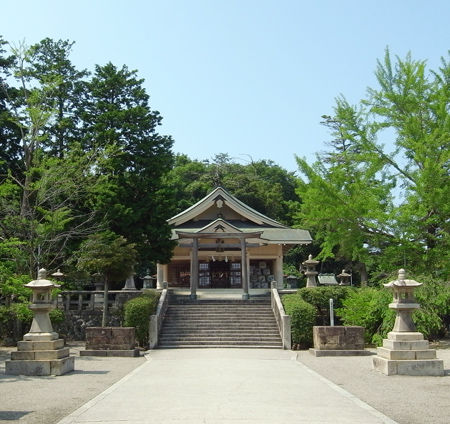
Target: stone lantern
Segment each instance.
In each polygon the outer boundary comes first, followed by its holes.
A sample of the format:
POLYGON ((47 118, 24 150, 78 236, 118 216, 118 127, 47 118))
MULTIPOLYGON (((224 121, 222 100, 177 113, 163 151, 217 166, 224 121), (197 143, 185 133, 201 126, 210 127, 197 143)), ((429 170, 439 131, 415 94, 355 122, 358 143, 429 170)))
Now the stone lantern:
POLYGON ((396 313, 396 317, 393 332, 415 332, 416 330, 414 323, 412 320, 412 314, 415 310, 420 308, 420 306, 416 301, 414 295, 414 290, 423 284, 413 280, 405 279, 405 269, 400 269, 398 275, 398 279, 383 285, 393 290, 393 301, 389 304, 389 308, 394 310, 396 313))
POLYGON ((350 285, 350 282, 351 274, 345 272, 345 269, 336 277, 340 278, 340 282, 339 285, 342 286, 346 286, 350 285))
POLYGON ((58 281, 60 281, 64 275, 60 270, 59 268, 57 271, 51 274, 51 276, 55 278, 58 281))
POLYGON ((414 298, 414 290, 423 284, 413 280, 406 279, 406 274, 404 269, 400 269, 398 275, 398 279, 383 285, 393 290, 393 301, 389 304, 389 308, 395 310, 396 316, 394 327, 392 331, 388 333, 388 338, 383 340, 383 347, 377 348, 377 356, 373 358, 373 367, 387 375, 409 375, 440 376, 444 375, 443 361, 436 358, 436 350, 429 348, 429 342, 425 340, 422 333, 416 331, 412 318, 413 311, 421 307, 414 298))
POLYGON ((49 313, 54 307, 51 300, 51 290, 55 287, 60 287, 51 281, 46 279, 46 272, 44 268, 38 271, 38 278, 25 285, 32 290, 32 302, 29 306, 34 315, 30 331, 24 335, 23 341, 17 343, 17 352, 11 352, 11 360, 6 362, 5 374, 18 375, 61 375, 74 370, 74 358, 69 356, 69 348, 64 348, 64 339, 59 339, 58 333, 54 332, 50 320, 49 313))
POLYGON ((315 269, 316 267, 319 263, 320 262, 312 259, 312 255, 310 254, 308 258, 309 259, 305 261, 301 264, 307 269, 303 272, 307 278, 307 282, 306 287, 317 287, 316 276, 318 273, 315 269))
POLYGON ((30 331, 24 335, 24 340, 37 340, 48 341, 58 339, 58 334, 53 330, 49 315, 50 310, 54 309, 51 298, 51 290, 61 286, 56 284, 51 281, 46 279, 46 269, 41 269, 38 273, 38 279, 24 285, 32 290, 32 303, 28 306, 33 312, 34 315, 30 331))
POLYGON ((154 277, 150 276, 149 274, 149 270, 147 270, 147 274, 143 277, 143 289, 149 289, 153 288, 153 283, 154 277))
POLYGON ((290 289, 294 289, 298 288, 298 280, 297 276, 293 275, 289 275, 286 277, 287 287, 290 289))

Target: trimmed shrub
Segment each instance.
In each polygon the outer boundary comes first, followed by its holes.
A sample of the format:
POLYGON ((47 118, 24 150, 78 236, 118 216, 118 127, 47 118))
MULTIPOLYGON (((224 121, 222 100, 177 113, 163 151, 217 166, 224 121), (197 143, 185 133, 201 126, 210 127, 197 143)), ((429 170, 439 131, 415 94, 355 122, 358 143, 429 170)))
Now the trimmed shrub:
MULTIPOLYGON (((304 288, 300 289, 297 293, 302 299, 316 308, 317 312, 317 316, 316 325, 330 325, 329 312, 329 300, 331 297, 334 301, 334 308, 336 309, 342 307, 342 301, 347 297, 349 293, 355 290, 353 287, 331 286, 320 286, 318 287, 304 288)), ((336 326, 341 323, 336 322, 336 326)))
POLYGON ((298 294, 292 294, 290 295, 286 295, 282 297, 282 302, 286 313, 291 316, 291 334, 293 347, 304 348, 312 347, 313 339, 312 328, 316 322, 316 308, 303 300, 298 294))
POLYGON ((149 321, 151 315, 155 314, 160 294, 155 290, 145 290, 142 295, 126 302, 124 306, 124 326, 129 327, 135 327, 136 331, 136 339, 141 347, 147 347, 149 339, 149 321))
POLYGON ((348 293, 348 297, 342 300, 342 307, 337 309, 336 312, 341 319, 344 325, 356 325, 365 327, 365 342, 378 344, 392 328, 394 321, 395 313, 387 307, 392 299, 392 293, 387 289, 368 288, 355 289, 348 293), (377 333, 378 336, 374 338, 377 333))

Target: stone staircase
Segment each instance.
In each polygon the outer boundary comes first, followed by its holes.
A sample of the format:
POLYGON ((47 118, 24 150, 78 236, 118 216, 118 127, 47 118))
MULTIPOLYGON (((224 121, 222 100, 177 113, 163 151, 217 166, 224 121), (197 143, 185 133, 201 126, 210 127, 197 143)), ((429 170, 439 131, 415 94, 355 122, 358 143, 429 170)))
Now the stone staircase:
POLYGON ((204 300, 190 301, 171 298, 159 339, 159 348, 209 348, 213 347, 244 348, 283 348, 277 325, 270 304, 270 298, 266 298, 247 301, 235 300, 204 300))

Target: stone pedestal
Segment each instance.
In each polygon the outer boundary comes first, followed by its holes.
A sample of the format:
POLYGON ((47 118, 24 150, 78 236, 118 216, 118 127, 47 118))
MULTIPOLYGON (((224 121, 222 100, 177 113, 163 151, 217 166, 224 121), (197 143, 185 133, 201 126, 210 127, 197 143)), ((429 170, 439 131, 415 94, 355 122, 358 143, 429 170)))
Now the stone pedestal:
POLYGON ((139 356, 139 350, 135 348, 135 327, 88 327, 86 330, 86 350, 80 352, 80 356, 108 356, 131 357, 135 357, 139 356))
POLYGON ((313 326, 313 334, 314 348, 310 348, 310 353, 316 356, 356 356, 369 355, 370 352, 364 350, 364 327, 356 326, 313 326))
POLYGON ((24 341, 18 342, 18 352, 11 352, 11 360, 5 362, 5 374, 16 375, 41 376, 55 375, 59 376, 74 370, 74 357, 69 357, 69 348, 65 347, 63 338, 49 341, 24 341))
POLYGON ((383 339, 383 347, 377 348, 377 356, 373 358, 373 367, 387 375, 403 375, 426 376, 444 376, 443 360, 436 359, 436 350, 429 348, 429 342, 425 340, 422 333, 418 332, 390 332, 387 339, 383 339))
POLYGON ((131 275, 126 279, 124 287, 123 286, 122 290, 136 290, 134 278, 134 275, 131 275))
POLYGON ((40 269, 38 275, 38 279, 24 285, 32 290, 32 299, 33 303, 29 306, 34 315, 32 324, 29 332, 24 335, 24 340, 18 343, 16 352, 11 352, 11 360, 5 362, 5 373, 13 375, 29 375, 34 376, 61 375, 74 370, 74 358, 69 356, 69 349, 64 347, 64 340, 59 338, 58 334, 53 330, 49 316, 49 311, 54 308, 51 299, 51 291, 53 287, 60 287, 49 280, 46 280, 46 273, 45 269, 40 269))

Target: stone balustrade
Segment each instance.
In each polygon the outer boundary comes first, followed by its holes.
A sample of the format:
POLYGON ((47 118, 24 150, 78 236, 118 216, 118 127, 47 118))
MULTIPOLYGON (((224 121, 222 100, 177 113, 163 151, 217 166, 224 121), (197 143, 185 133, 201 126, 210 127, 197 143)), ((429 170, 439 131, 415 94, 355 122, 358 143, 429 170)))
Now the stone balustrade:
MULTIPOLYGON (((280 335, 282 339, 283 349, 291 349, 291 317, 285 313, 277 288, 271 288, 271 305, 277 324, 280 335)), ((276 283, 274 282, 272 287, 276 287, 276 283)))
MULTIPOLYGON (((57 308, 67 311, 76 310, 76 311, 102 309, 103 305, 104 294, 103 290, 99 291, 81 290, 74 290, 72 291, 62 291, 57 297, 55 301, 57 308)), ((138 290, 128 290, 124 291, 120 290, 108 290, 108 308, 119 307, 128 300, 142 294, 142 291, 138 290)))

